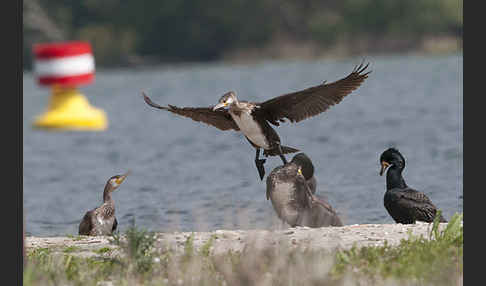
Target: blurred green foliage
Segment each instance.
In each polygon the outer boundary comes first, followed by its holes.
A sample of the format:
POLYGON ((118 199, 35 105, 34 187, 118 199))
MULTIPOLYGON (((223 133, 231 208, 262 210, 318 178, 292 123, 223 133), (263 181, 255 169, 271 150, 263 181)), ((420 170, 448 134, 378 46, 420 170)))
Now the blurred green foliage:
MULTIPOLYGON (((344 0, 340 1, 318 0, 290 0, 286 1, 268 0, 146 0, 142 1, 126 0, 60 0, 56 1, 40 0, 27 0, 37 2, 45 11, 48 18, 64 32, 64 40, 89 40, 94 48, 97 65, 114 66, 152 62, 205 61, 219 60, 230 54, 248 49, 256 50, 270 47, 278 49, 280 42, 297 44, 311 43, 324 51, 339 44, 347 46, 347 53, 400 51, 420 48, 423 38, 430 37, 449 36, 462 39, 463 19, 462 13, 463 1, 451 0, 406 1, 400 0, 344 0)), ((48 32, 40 33, 27 23, 24 16, 24 67, 31 67, 31 44, 37 41, 50 41, 48 32)))
POLYGON ((417 285, 458 285, 458 280, 463 272, 463 246, 464 242, 463 219, 463 213, 455 213, 443 231, 439 230, 439 214, 435 219, 428 237, 409 235, 409 239, 402 239, 398 246, 392 246, 385 242, 383 246, 356 247, 336 253, 337 260, 333 270, 336 274, 349 273, 359 273, 378 280, 390 277, 415 281, 417 285))

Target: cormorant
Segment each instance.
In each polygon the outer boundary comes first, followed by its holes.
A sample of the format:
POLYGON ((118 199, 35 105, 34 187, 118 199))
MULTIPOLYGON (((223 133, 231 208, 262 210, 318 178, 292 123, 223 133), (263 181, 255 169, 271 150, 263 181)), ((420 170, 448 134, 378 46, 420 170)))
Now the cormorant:
POLYGON ((299 153, 288 163, 282 166, 276 167, 268 176, 266 182, 267 184, 266 197, 271 200, 274 209, 280 219, 293 227, 298 226, 318 227, 329 226, 342 226, 343 224, 335 211, 328 203, 314 195, 309 187, 308 181, 315 182, 313 174, 314 168, 310 158, 303 153, 299 153))
POLYGON ((116 230, 118 222, 115 216, 115 205, 111 195, 114 190, 118 188, 128 175, 129 171, 125 174, 112 176, 106 183, 103 194, 103 204, 99 207, 87 212, 80 223, 78 233, 81 235, 89 235, 93 236, 104 235, 111 235, 116 230))
MULTIPOLYGON (((381 169, 379 173, 381 177, 388 167, 386 178, 386 191, 384 197, 384 205, 390 215, 397 223, 408 224, 413 224, 417 221, 429 222, 433 222, 437 212, 437 208, 425 194, 407 186, 402 176, 402 172, 405 167, 405 159, 397 149, 393 148, 389 148, 382 153, 380 157, 381 169)), ((439 222, 447 222, 441 214, 439 222)))
POLYGON ((326 111, 329 107, 338 103, 347 95, 359 87, 371 71, 363 73, 368 66, 360 64, 346 77, 332 83, 326 83, 326 81, 319 85, 295 92, 286 94, 273 98, 261 103, 238 100, 235 93, 231 91, 224 94, 215 106, 207 107, 188 107, 180 108, 173 105, 161 106, 151 101, 149 97, 142 93, 145 101, 148 105, 156 108, 166 110, 213 126, 221 130, 230 130, 241 131, 256 150, 255 163, 262 181, 265 174, 264 166, 265 159, 260 159, 260 150, 263 149, 263 156, 274 156, 279 155, 283 163, 287 163, 284 154, 298 152, 298 149, 281 145, 279 136, 269 123, 279 127, 279 121, 284 123, 286 118, 291 122, 298 122, 326 111))

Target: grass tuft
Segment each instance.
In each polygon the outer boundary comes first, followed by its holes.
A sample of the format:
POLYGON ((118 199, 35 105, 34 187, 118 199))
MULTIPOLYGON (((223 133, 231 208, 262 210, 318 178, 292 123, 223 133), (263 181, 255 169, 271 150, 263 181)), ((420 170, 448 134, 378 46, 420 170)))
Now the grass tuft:
POLYGON ((101 248, 96 250, 93 252, 100 254, 110 253, 113 249, 109 247, 103 247, 101 248))
POLYGON ((80 251, 80 248, 76 246, 70 246, 66 247, 63 251, 65 253, 70 253, 80 251))
POLYGON ((336 254, 336 263, 333 269, 334 275, 341 275, 345 273, 356 273, 363 274, 371 280, 392 277, 401 280, 412 280, 421 283, 431 283, 435 285, 455 285, 456 281, 463 275, 463 230, 462 221, 463 215, 456 213, 451 219, 444 230, 439 230, 438 215, 429 233, 429 240, 421 236, 414 236, 410 235, 408 239, 403 239, 398 246, 391 246, 386 243, 382 246, 358 248, 354 247, 349 250, 341 251, 336 254))
POLYGON ((134 265, 136 271, 142 273, 150 271, 152 267, 153 259, 153 252, 152 254, 153 245, 156 240, 156 236, 154 232, 150 232, 146 230, 135 227, 134 220, 131 226, 126 230, 124 240, 118 233, 113 236, 112 244, 113 243, 122 249, 127 256, 129 261, 129 265, 134 265))

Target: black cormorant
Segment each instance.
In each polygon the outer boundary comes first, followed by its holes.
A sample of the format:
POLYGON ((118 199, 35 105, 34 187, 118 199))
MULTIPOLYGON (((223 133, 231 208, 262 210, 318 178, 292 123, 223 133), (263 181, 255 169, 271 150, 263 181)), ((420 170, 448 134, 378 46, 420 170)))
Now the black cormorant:
POLYGON ((143 93, 144 100, 149 105, 156 108, 166 110, 216 127, 221 130, 230 130, 241 131, 256 150, 255 162, 262 181, 265 174, 263 165, 266 159, 260 159, 260 150, 263 149, 263 156, 274 156, 279 155, 284 164, 288 162, 283 154, 298 152, 298 149, 281 145, 279 136, 269 123, 279 127, 279 122, 285 122, 285 118, 292 122, 298 122, 326 111, 329 107, 338 103, 347 95, 359 87, 371 71, 363 73, 368 66, 361 64, 354 69, 348 76, 332 83, 324 83, 303 90, 279 96, 261 103, 238 100, 235 93, 231 91, 223 95, 215 106, 209 107, 188 107, 180 108, 173 105, 163 106, 154 103, 143 93))
POLYGON ((103 204, 99 207, 87 212, 80 223, 78 233, 81 235, 89 235, 93 236, 104 235, 111 235, 116 230, 118 222, 115 216, 115 205, 111 195, 114 190, 118 188, 128 175, 129 171, 125 174, 112 176, 106 183, 103 194, 103 204))
MULTIPOLYGON (((280 219, 293 227, 298 226, 318 227, 329 226, 342 226, 343 224, 335 211, 327 202, 313 194, 308 183, 310 181, 316 182, 313 175, 314 169, 311 159, 303 153, 299 153, 288 163, 282 166, 276 167, 268 176, 266 182, 267 184, 266 197, 271 200, 274 209, 280 219)), ((315 193, 315 184, 313 190, 315 193)))
MULTIPOLYGON (((397 223, 408 224, 413 224, 417 221, 429 222, 433 222, 437 212, 437 208, 425 194, 407 186, 402 176, 402 172, 405 167, 405 159, 397 149, 393 148, 389 148, 382 153, 380 159, 381 168, 380 172, 380 176, 388 169, 386 176, 386 191, 384 197, 384 205, 390 215, 397 223)), ((447 222, 441 214, 440 222, 447 222)))

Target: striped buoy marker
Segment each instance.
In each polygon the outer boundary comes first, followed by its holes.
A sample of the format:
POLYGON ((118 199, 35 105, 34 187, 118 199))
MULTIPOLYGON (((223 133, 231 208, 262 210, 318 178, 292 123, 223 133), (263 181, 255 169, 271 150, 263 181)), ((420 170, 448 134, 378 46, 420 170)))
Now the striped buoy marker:
POLYGON ((34 127, 43 128, 79 130, 103 130, 107 128, 107 123, 106 116, 103 110, 91 106, 86 98, 77 89, 78 86, 93 83, 95 74, 95 64, 90 43, 85 42, 73 41, 69 42, 38 44, 33 45, 33 52, 35 57, 34 66, 34 74, 39 85, 51 87, 52 92, 49 104, 46 112, 37 117, 34 123, 34 127))

